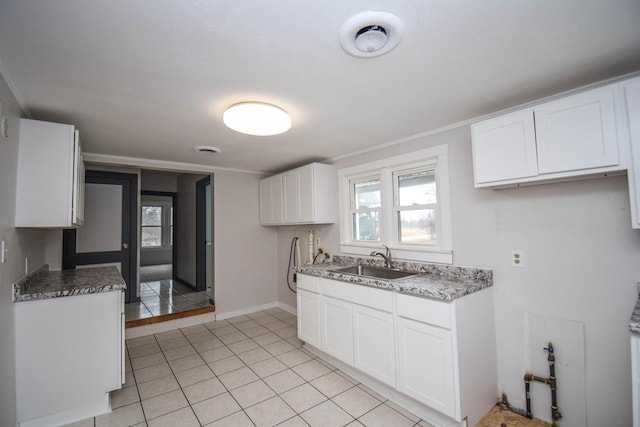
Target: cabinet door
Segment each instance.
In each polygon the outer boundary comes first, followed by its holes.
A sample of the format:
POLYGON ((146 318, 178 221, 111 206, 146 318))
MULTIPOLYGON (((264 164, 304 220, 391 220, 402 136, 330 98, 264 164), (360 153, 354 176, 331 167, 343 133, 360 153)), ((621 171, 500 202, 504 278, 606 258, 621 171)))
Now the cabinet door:
POLYGON ((281 224, 283 220, 282 181, 280 174, 272 177, 266 178, 260 181, 260 220, 262 225, 272 225, 281 224))
POLYGON ((74 157, 73 184, 72 192, 73 196, 72 211, 72 223, 79 226, 83 225, 84 219, 84 197, 85 175, 85 169, 84 165, 83 154, 80 143, 79 133, 76 129, 74 137, 74 157))
POLYGON ((632 159, 628 173, 632 221, 633 228, 640 228, 640 78, 636 78, 623 85, 627 113, 626 117, 629 127, 629 135, 631 143, 631 151, 632 159))
POLYGON ((321 300, 323 333, 322 342, 322 350, 328 354, 352 366, 354 365, 354 352, 353 329, 352 304, 347 302, 323 295, 321 300))
POLYGON ((283 190, 284 210, 283 215, 284 223, 295 223, 300 221, 299 208, 299 189, 298 174, 296 170, 292 170, 282 174, 283 190))
POLYGON ((450 416, 455 416, 455 395, 456 391, 454 373, 453 347, 451 331, 400 317, 397 320, 398 340, 398 348, 399 390, 404 393, 450 416))
POLYGON ((297 169, 297 179, 299 184, 297 197, 299 202, 299 222, 314 222, 314 202, 315 198, 314 191, 314 165, 311 164, 297 169))
POLYGON ((355 367, 392 387, 396 386, 394 325, 392 314, 358 305, 353 305, 354 315, 355 353, 355 367))
POLYGON ((609 86, 547 103, 534 108, 538 157, 538 169, 540 174, 612 166, 618 165, 618 147, 613 95, 613 88, 609 86))
POLYGON ((476 186, 486 183, 528 177, 537 176, 537 164, 536 145, 533 113, 530 109, 488 120, 475 124, 471 127, 472 133, 473 156, 475 180, 476 186))
POLYGON ((297 299, 297 310, 298 336, 301 340, 320 349, 320 316, 319 295, 315 293, 298 288, 297 299))

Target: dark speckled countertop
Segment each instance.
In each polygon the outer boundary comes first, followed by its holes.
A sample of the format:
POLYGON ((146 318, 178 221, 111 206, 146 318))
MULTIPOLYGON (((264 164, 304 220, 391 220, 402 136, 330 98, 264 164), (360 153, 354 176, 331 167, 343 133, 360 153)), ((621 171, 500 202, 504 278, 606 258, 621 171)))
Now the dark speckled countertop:
POLYGON ((116 267, 100 267, 72 270, 49 271, 49 265, 44 265, 21 280, 13 284, 14 301, 18 302, 47 299, 77 295, 122 290, 126 289, 126 284, 116 267))
POLYGON ((629 330, 634 333, 640 334, 640 284, 638 284, 638 293, 639 295, 637 301, 630 319, 629 326, 629 330))
POLYGON ((392 267, 402 270, 418 272, 417 275, 397 280, 387 280, 339 273, 331 270, 359 264, 364 265, 382 266, 379 259, 342 256, 334 256, 334 263, 298 266, 294 270, 299 273, 322 277, 357 284, 366 285, 439 300, 450 301, 492 286, 492 271, 487 269, 470 268, 414 262, 393 261, 392 267))

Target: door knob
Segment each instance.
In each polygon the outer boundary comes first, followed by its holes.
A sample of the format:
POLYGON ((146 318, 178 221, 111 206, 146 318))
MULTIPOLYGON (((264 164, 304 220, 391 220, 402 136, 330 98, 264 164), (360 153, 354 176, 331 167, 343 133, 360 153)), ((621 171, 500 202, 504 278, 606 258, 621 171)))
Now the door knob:
POLYGON ((122 248, 127 249, 128 247, 128 243, 123 243, 122 246, 122 248))

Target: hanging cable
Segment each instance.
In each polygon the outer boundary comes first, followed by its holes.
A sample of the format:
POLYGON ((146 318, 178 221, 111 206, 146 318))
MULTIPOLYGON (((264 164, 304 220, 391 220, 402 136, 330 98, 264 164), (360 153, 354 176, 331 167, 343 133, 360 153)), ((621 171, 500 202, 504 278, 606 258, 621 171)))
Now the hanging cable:
MULTIPOLYGON (((293 261, 293 266, 297 265, 298 260, 296 260, 296 251, 295 249, 299 239, 298 237, 294 237, 291 243, 289 259, 288 266, 286 281, 287 281, 287 285, 292 292, 297 293, 297 291, 293 289, 290 282, 291 274, 292 263, 293 261)), ((294 275, 295 278, 295 272, 294 275)))

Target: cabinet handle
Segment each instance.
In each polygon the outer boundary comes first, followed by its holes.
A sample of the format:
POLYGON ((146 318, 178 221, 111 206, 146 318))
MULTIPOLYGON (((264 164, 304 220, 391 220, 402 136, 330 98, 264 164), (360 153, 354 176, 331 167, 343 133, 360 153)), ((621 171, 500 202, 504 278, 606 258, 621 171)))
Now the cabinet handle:
POLYGON ((127 249, 128 247, 128 243, 123 243, 122 246, 122 248, 127 249))

